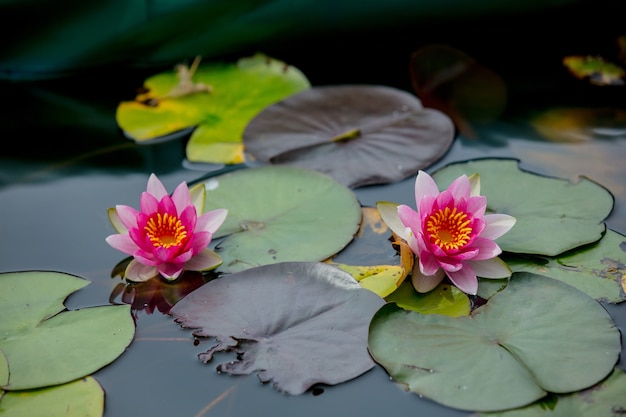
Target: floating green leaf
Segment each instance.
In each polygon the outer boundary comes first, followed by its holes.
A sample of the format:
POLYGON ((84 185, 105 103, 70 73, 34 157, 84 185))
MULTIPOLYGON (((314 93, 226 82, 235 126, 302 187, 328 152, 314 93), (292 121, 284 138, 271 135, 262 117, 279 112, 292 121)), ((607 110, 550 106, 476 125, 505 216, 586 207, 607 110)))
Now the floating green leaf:
POLYGON ((393 302, 403 309, 416 311, 423 314, 439 314, 454 317, 467 316, 470 312, 471 304, 468 296, 456 287, 446 284, 441 284, 430 292, 426 293, 418 293, 413 287, 412 283, 407 280, 400 285, 398 289, 385 298, 387 302, 393 302))
POLYGON ((185 95, 177 92, 181 84, 180 74, 171 71, 158 74, 147 79, 144 86, 149 92, 140 95, 133 101, 121 102, 117 108, 116 119, 119 126, 130 138, 141 142, 166 136, 184 129, 195 128, 187 145, 187 159, 193 162, 222 163, 239 163, 244 162, 242 136, 245 126, 260 110, 292 94, 311 87, 308 80, 298 69, 261 54, 242 59, 235 63, 214 63, 199 66, 195 72, 187 69, 183 76, 190 84, 200 86, 185 95))
POLYGON ((102 417, 104 406, 104 391, 95 379, 87 377, 60 385, 37 389, 3 393, 0 399, 0 415, 5 415, 13 417, 48 417, 52 416, 75 417, 102 417))
POLYGON ((563 58, 563 64, 573 76, 579 79, 588 79, 591 84, 600 85, 623 85, 626 72, 623 68, 598 56, 567 56, 563 58))
POLYGON ((401 309, 394 303, 389 303, 379 310, 372 320, 370 328, 369 347, 373 358, 385 368, 394 380, 407 386, 409 390, 451 407, 468 410, 495 411, 524 406, 545 396, 546 392, 567 393, 587 388, 602 380, 613 370, 621 350, 620 334, 606 311, 597 301, 569 285, 553 279, 529 273, 515 273, 504 290, 492 296, 486 304, 475 309, 469 317, 454 318, 436 314, 422 314, 401 309))
POLYGON ((109 364, 123 353, 132 340, 135 328, 128 306, 102 306, 64 312, 63 299, 89 283, 85 280, 64 273, 39 271, 0 273, 0 336, 0 349, 8 362, 9 381, 0 387, 5 390, 23 390, 65 383, 86 376, 109 364))
POLYGON ((220 208, 228 209, 227 219, 217 232, 216 237, 226 236, 214 249, 222 258, 224 262, 217 270, 221 272, 234 272, 256 266, 287 261, 321 261, 337 253, 351 241, 359 228, 361 217, 360 205, 353 192, 327 175, 297 167, 279 166, 267 166, 241 170, 208 179, 204 183, 206 187, 205 211, 220 208))
POLYGON ((451 164, 434 173, 433 177, 441 189, 446 188, 454 179, 463 174, 470 175, 476 173, 480 174, 481 194, 487 197, 487 211, 513 215, 517 220, 516 225, 506 234, 496 241, 504 251, 555 256, 585 244, 596 242, 601 238, 606 228, 604 221, 611 211, 614 203, 613 196, 605 188, 583 177, 575 184, 565 180, 547 177, 523 171, 518 168, 518 161, 510 159, 481 159, 451 164))
POLYGON ((375 365, 367 351, 367 332, 371 317, 384 303, 383 299, 363 288, 347 273, 328 264, 316 262, 287 262, 253 268, 211 281, 189 294, 173 307, 170 314, 185 327, 196 329, 194 335, 202 337, 215 337, 218 343, 205 353, 199 355, 200 360, 208 363, 216 352, 235 350, 238 355, 237 361, 225 363, 218 366, 219 371, 237 375, 257 372, 262 382, 272 381, 275 388, 293 395, 301 394, 316 383, 337 384, 361 375, 375 365))
POLYGON ((518 409, 503 412, 485 413, 478 414, 473 417, 583 417, 614 417, 625 414, 626 408, 626 375, 623 370, 616 367, 607 379, 588 389, 582 391, 564 395, 552 395, 532 405, 518 409))
POLYGON ((590 245, 575 249, 557 257, 539 257, 507 256, 505 260, 513 271, 519 271, 532 272, 558 279, 575 287, 596 299, 616 303, 626 300, 626 252, 624 248, 626 244, 626 237, 608 229, 605 235, 600 241, 590 245))
POLYGON ((315 87, 291 96, 265 109, 252 119, 244 131, 243 138, 246 153, 251 159, 266 163, 295 165, 327 173, 342 183, 350 187, 394 182, 415 174, 418 169, 428 166, 441 157, 450 147, 454 139, 454 127, 451 120, 444 114, 434 109, 425 109, 417 97, 407 92, 390 87, 373 85, 344 85, 315 87))

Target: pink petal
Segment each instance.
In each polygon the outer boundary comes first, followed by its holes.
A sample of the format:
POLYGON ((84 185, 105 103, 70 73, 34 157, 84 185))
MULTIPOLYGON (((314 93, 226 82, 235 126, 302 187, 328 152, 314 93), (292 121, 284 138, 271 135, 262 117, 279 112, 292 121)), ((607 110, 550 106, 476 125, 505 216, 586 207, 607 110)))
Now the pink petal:
POLYGON ((436 196, 426 195, 421 200, 418 206, 418 210, 420 217, 420 221, 423 223, 425 219, 431 215, 434 210, 434 206, 436 201, 436 196))
POLYGON ((156 200, 160 201, 164 196, 168 194, 166 189, 162 183, 153 172, 149 178, 147 186, 147 193, 148 193, 155 197, 156 200))
POLYGON ((466 264, 465 266, 458 271, 454 272, 447 272, 447 275, 454 285, 462 291, 468 294, 474 295, 477 293, 478 285, 478 280, 474 271, 470 265, 466 264))
POLYGON ((484 278, 489 278, 493 279, 506 278, 510 276, 512 272, 508 265, 504 261, 497 257, 496 258, 480 261, 471 261, 468 263, 473 269, 477 276, 484 278))
POLYGON ((170 281, 177 279, 180 274, 182 273, 183 269, 183 264, 164 263, 156 267, 160 274, 166 279, 170 281))
POLYGON ((125 271, 125 278, 130 281, 139 282, 143 282, 148 280, 158 275, 158 271, 156 267, 152 266, 147 266, 140 263, 135 260, 131 260, 125 271))
POLYGON ((486 224, 485 230, 481 233, 481 237, 484 237, 490 239, 496 239, 501 236, 507 232, 514 226, 516 222, 515 218, 509 215, 503 214, 489 214, 484 217, 486 224))
POLYGON ((420 270, 423 275, 433 275, 440 269, 440 265, 437 258, 428 252, 425 251, 419 254, 419 262, 420 270))
POLYGON ((476 196, 470 198, 467 202, 466 208, 467 212, 471 213, 473 217, 478 218, 482 218, 485 213, 487 205, 487 201, 486 197, 482 196, 476 196))
POLYGON ((208 232, 195 232, 190 240, 188 247, 193 254, 197 254, 206 248, 210 243, 212 238, 212 234, 208 232))
POLYGON ((197 215, 196 210, 194 205, 189 205, 181 212, 179 218, 184 226, 187 228, 189 233, 191 233, 197 230, 197 215))
POLYGON ((453 257, 441 258, 438 257, 437 260, 439 264, 439 266, 447 272, 455 272, 460 270, 463 266, 464 265, 462 261, 454 258, 453 257))
POLYGON ((410 207, 406 205, 399 205, 397 211, 398 209, 398 216, 400 220, 404 226, 409 228, 413 231, 421 230, 421 223, 420 218, 417 212, 410 207))
POLYGON ((172 195, 172 200, 177 209, 177 212, 180 213, 184 210, 191 205, 191 198, 188 187, 186 183, 187 182, 183 182, 177 186, 172 195))
POLYGON ((157 266, 160 262, 156 260, 152 253, 151 252, 147 252, 140 249, 133 255, 136 261, 144 265, 149 266, 157 266))
POLYGON ((196 231, 206 231, 214 235, 224 222, 226 218, 228 213, 228 209, 215 209, 199 216, 196 227, 196 231))
POLYGON ((415 184, 415 189, 416 207, 419 207, 421 201, 424 196, 429 195, 435 195, 439 194, 439 190, 436 184, 430 175, 423 171, 419 169, 415 184))
POLYGON ((159 205, 159 201, 152 195, 147 192, 143 192, 140 198, 140 211, 146 215, 150 215, 157 212, 159 205))
POLYGON ((165 195, 160 201, 158 205, 158 211, 161 213, 166 213, 172 216, 174 216, 178 217, 179 213, 173 201, 169 195, 165 195))
POLYGON ((439 284, 444 278, 446 276, 444 271, 440 269, 433 275, 428 276, 421 273, 417 263, 415 263, 411 278, 412 284, 415 289, 418 293, 425 293, 430 291, 439 285, 439 284))
POLYGON ((472 248, 478 249, 478 254, 475 255, 472 260, 475 261, 480 261, 493 258, 499 255, 502 251, 500 247, 492 240, 483 238, 482 237, 475 240, 472 244, 472 248))
POLYGON ((115 209, 118 217, 121 222, 126 228, 126 230, 134 228, 137 228, 137 219, 139 212, 132 207, 124 205, 117 205, 115 209))
POLYGON ((470 190, 471 190, 469 178, 465 175, 461 175, 461 176, 457 178, 452 182, 448 188, 448 190, 452 195, 455 200, 463 199, 468 200, 470 197, 470 190))
POLYGON ((418 237, 411 232, 410 229, 407 228, 409 231, 406 239, 407 243, 415 255, 419 254, 422 250, 418 242, 418 237))
POLYGON ((215 268, 222 264, 222 258, 214 252, 209 249, 205 249, 193 257, 187 262, 185 264, 184 268, 188 270, 195 271, 207 271, 215 268))
POLYGON ((105 240, 109 245, 118 250, 129 255, 133 255, 139 248, 127 234, 117 234, 108 236, 105 240))

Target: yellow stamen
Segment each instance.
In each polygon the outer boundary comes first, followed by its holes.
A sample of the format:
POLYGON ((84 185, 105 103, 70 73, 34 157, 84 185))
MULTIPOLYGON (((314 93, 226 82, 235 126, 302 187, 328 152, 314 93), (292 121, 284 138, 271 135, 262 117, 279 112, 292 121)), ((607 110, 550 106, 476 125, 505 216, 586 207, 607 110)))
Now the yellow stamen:
POLYGON ((426 230, 429 235, 430 242, 437 245, 444 250, 453 250, 460 249, 468 243, 471 237, 472 229, 469 225, 471 221, 466 213, 461 211, 457 211, 456 207, 451 209, 447 206, 444 210, 440 209, 429 216, 426 222, 426 230))
POLYGON ((173 246, 181 245, 187 236, 187 229, 176 216, 171 216, 167 213, 163 214, 157 213, 148 220, 145 230, 150 240, 155 247, 160 247, 169 248, 173 246))

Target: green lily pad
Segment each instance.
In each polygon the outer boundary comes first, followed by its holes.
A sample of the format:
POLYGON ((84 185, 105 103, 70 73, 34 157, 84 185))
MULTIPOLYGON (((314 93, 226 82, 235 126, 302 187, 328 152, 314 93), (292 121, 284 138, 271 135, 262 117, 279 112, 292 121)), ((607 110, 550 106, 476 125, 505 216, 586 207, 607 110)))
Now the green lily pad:
POLYGON ((454 317, 468 316, 471 308, 471 303, 467 295, 454 286, 446 284, 440 284, 434 289, 427 293, 418 293, 413 287, 412 283, 407 280, 402 283, 396 291, 385 297, 386 302, 395 303, 403 309, 416 311, 423 314, 439 314, 454 317))
POLYGON ((215 337, 218 343, 198 357, 205 363, 211 361, 215 352, 236 351, 238 360, 217 365, 218 371, 236 375, 246 375, 257 371, 261 382, 271 382, 277 390, 294 395, 301 394, 317 383, 334 385, 354 378, 376 366, 367 351, 367 336, 370 319, 385 301, 372 292, 362 288, 351 275, 331 265, 319 262, 288 262, 258 267, 213 280, 186 296, 171 309, 170 314, 184 327, 196 329, 193 334, 199 337, 215 337))
POLYGON ((547 177, 523 171, 518 168, 519 161, 511 159, 481 159, 451 164, 435 172, 433 177, 441 189, 447 188, 452 180, 463 174, 470 175, 478 172, 481 182, 481 194, 487 197, 487 211, 513 215, 517 220, 516 225, 507 233, 496 240, 503 251, 554 256, 586 244, 598 241, 606 230, 604 221, 613 208, 614 200, 609 191, 590 180, 583 177, 575 184, 565 180, 547 177))
POLYGON ((65 383, 88 375, 109 364, 123 353, 132 340, 135 329, 129 306, 105 306, 66 311, 62 300, 90 282, 64 273, 39 271, 0 273, 0 336, 0 349, 6 358, 9 371, 9 381, 0 387, 5 390, 23 390, 65 383))
POLYGON ((48 417, 53 416, 76 417, 99 417, 103 415, 104 405, 104 391, 97 381, 91 377, 87 377, 64 384, 45 388, 3 393, 0 399, 0 415, 9 415, 13 417, 48 417))
POLYGON ((586 390, 564 395, 552 395, 534 404, 521 408, 504 412, 484 413, 479 414, 473 417, 590 417, 615 417, 623 414, 626 409, 626 375, 623 370, 616 367, 607 379, 586 390))
POLYGON ((206 194, 205 211, 221 208, 228 208, 228 216, 214 237, 227 236, 217 243, 214 251, 223 258, 223 264, 216 270, 220 272, 234 272, 256 266, 288 261, 321 261, 335 254, 347 245, 358 231, 361 219, 361 210, 359 202, 353 192, 327 175, 297 167, 279 166, 267 166, 236 171, 205 180, 206 194))
POLYGON ((186 147, 187 158, 190 162, 235 164, 244 162, 242 137, 245 126, 262 109, 292 94, 310 88, 309 80, 297 69, 260 53, 251 57, 241 59, 236 63, 213 63, 199 66, 192 75, 191 82, 204 88, 198 88, 187 94, 173 94, 179 83, 179 76, 173 70, 158 74, 146 79, 144 86, 149 92, 138 95, 135 100, 120 102, 116 114, 117 123, 126 135, 138 142, 159 139, 186 129, 195 128, 186 147))
POLYGON ((375 85, 343 85, 317 87, 295 94, 267 107, 251 120, 244 131, 243 138, 246 154, 253 160, 265 163, 294 165, 326 173, 349 187, 388 183, 401 180, 428 166, 445 154, 454 140, 454 125, 447 115, 437 110, 424 108, 415 95, 391 87, 375 85))
POLYGON ((487 303, 475 309, 469 317, 454 318, 436 314, 424 314, 403 310, 394 303, 387 304, 376 313, 370 325, 369 349, 374 359, 385 368, 392 378, 414 392, 453 408, 481 411, 496 411, 525 406, 545 396, 547 392, 567 393, 587 388, 602 380, 613 370, 621 350, 620 334, 606 311, 597 301, 569 285, 554 279, 527 273, 515 273, 504 290, 492 296, 487 303))
POLYGON ((604 86, 607 85, 624 85, 624 79, 626 76, 626 70, 620 66, 606 60, 600 56, 567 56, 563 58, 563 64, 573 76, 579 79, 588 79, 591 84, 604 86))
POLYGON ((508 256, 504 259, 513 271, 533 272, 563 281, 577 288, 598 300, 616 303, 626 300, 626 250, 626 237, 611 230, 607 230, 605 236, 599 241, 590 245, 575 249, 557 257, 538 257, 508 256))

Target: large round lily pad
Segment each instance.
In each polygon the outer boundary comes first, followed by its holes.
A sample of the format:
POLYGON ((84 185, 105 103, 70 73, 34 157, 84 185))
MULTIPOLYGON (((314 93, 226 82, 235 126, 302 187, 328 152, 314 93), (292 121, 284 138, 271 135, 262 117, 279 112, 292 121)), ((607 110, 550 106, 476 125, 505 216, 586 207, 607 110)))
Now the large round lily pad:
POLYGON ((194 129, 186 148, 187 158, 190 162, 223 163, 240 163, 244 161, 242 138, 243 131, 249 120, 265 107, 294 93, 309 88, 309 81, 298 69, 260 53, 250 57, 241 59, 236 63, 210 63, 201 65, 194 71, 190 69, 182 72, 191 76, 188 81, 190 92, 186 94, 181 93, 181 74, 171 71, 154 75, 145 81, 144 86, 148 92, 140 94, 134 101, 124 101, 119 104, 116 114, 117 123, 127 136, 139 142, 158 139, 186 129, 194 129))
POLYGON ((37 389, 2 393, 0 400, 0 415, 15 417, 48 417, 52 416, 75 417, 102 417, 104 409, 104 391, 98 382, 91 377, 86 377, 60 385, 37 389))
POLYGON ((205 211, 221 208, 229 209, 226 220, 217 232, 216 237, 226 236, 224 240, 218 243, 214 250, 223 258, 223 263, 217 270, 221 272, 234 272, 256 266, 287 261, 320 261, 332 256, 346 246, 358 231, 361 219, 360 204, 352 191, 327 175, 297 167, 281 166, 266 166, 241 170, 208 179, 204 182, 206 189, 205 211))
POLYGON ((370 327, 369 348, 374 359, 384 367, 394 380, 406 386, 409 390, 451 407, 468 410, 485 411, 503 410, 527 405, 545 396, 547 392, 567 393, 587 388, 602 380, 613 370, 621 350, 620 333, 603 307, 594 299, 574 288, 557 280, 529 273, 515 273, 505 290, 492 296, 486 304, 474 310, 469 317, 454 318, 436 314, 421 314, 401 309, 394 303, 387 304, 376 313, 370 327))
POLYGON ((350 274, 324 263, 287 262, 250 269, 213 280, 186 296, 173 307, 170 314, 185 327, 195 329, 194 336, 215 337, 218 343, 198 357, 205 362, 210 361, 216 352, 235 350, 238 355, 237 361, 220 364, 217 370, 233 374, 250 374, 256 371, 263 382, 271 381, 276 389, 294 395, 303 393, 316 383, 337 384, 359 376, 375 365, 367 351, 367 336, 370 319, 384 303, 383 299, 372 292, 361 287, 350 274))
POLYGON ((132 340, 135 329, 129 306, 103 306, 66 311, 62 301, 72 293, 88 284, 86 280, 60 272, 26 271, 0 274, 0 349, 8 365, 8 382, 5 373, 0 369, 1 388, 5 390, 23 390, 65 383, 89 375, 113 361, 123 353, 132 340))
POLYGON ((433 177, 441 189, 445 189, 454 179, 463 174, 470 175, 476 173, 480 174, 481 194, 487 197, 488 211, 513 215, 517 220, 516 225, 508 232, 496 241, 504 251, 555 256, 585 244, 596 242, 601 238, 606 229, 604 221, 613 208, 614 199, 608 190, 583 176, 576 184, 565 180, 543 176, 520 170, 518 166, 519 161, 511 159, 479 159, 451 164, 434 173, 433 177))
POLYGON ((251 159, 266 163, 295 165, 327 173, 346 185, 352 187, 373 184, 382 184, 401 180, 430 165, 447 152, 454 139, 454 127, 452 121, 443 113, 433 109, 425 109, 417 97, 407 92, 390 87, 374 85, 343 85, 315 87, 290 96, 265 109, 250 121, 243 134, 244 150, 251 159))

